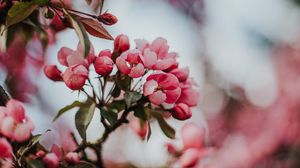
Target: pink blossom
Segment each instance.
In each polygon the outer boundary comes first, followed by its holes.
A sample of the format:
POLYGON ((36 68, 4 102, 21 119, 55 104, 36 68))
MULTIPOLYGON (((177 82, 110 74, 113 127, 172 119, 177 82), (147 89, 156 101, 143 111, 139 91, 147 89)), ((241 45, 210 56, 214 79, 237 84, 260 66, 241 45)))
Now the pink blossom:
POLYGON ((43 158, 46 154, 44 151, 40 150, 38 151, 37 151, 35 155, 40 158, 43 158))
POLYGON ((179 83, 178 79, 174 75, 166 73, 158 73, 148 76, 148 77, 146 82, 143 87, 144 96, 148 96, 150 102, 156 105, 160 105, 164 103, 166 103, 171 104, 176 102, 180 95, 181 91, 179 87, 179 83))
POLYGON ((165 70, 169 68, 173 65, 176 64, 176 54, 174 53, 168 53, 169 47, 166 40, 160 37, 156 39, 150 44, 147 41, 139 39, 135 40, 136 44, 136 48, 141 51, 144 57, 145 61, 145 67, 150 69, 159 70, 165 70))
POLYGON ((199 158, 199 150, 191 148, 192 149, 188 149, 183 152, 182 156, 181 156, 179 161, 182 168, 191 168, 197 165, 199 158))
POLYGON ((116 16, 110 13, 105 12, 104 14, 99 15, 97 19, 101 22, 106 25, 111 25, 116 24, 118 20, 116 16))
POLYGON ((67 69, 63 74, 62 76, 65 83, 70 89, 75 90, 81 90, 85 83, 87 78, 88 78, 88 71, 86 67, 82 65, 78 64, 77 64, 67 68, 67 69))
POLYGON ((4 138, 0 138, 0 160, 4 159, 8 159, 12 158, 12 155, 13 151, 12 147, 8 141, 4 138))
POLYGON ((128 50, 129 50, 130 46, 129 40, 128 36, 124 35, 125 34, 121 34, 119 35, 115 38, 114 45, 114 52, 117 52, 122 53, 128 50))
POLYGON ((175 103, 183 103, 191 107, 194 106, 196 106, 198 103, 200 98, 200 94, 199 93, 194 87, 193 81, 189 80, 188 80, 185 82, 180 84, 181 92, 181 94, 177 102, 175 103))
POLYGON ((56 65, 46 65, 44 68, 44 72, 46 76, 50 79, 54 81, 62 81, 61 71, 58 69, 56 65))
POLYGON ((108 56, 104 56, 107 54, 103 52, 104 53, 98 55, 102 55, 98 57, 97 56, 94 62, 94 66, 96 73, 102 76, 106 76, 112 72, 114 63, 112 59, 108 56))
POLYGON ((187 80, 189 75, 189 71, 188 67, 184 67, 186 68, 177 68, 170 71, 170 73, 171 73, 177 77, 180 82, 183 82, 187 80))
POLYGON ((184 149, 193 148, 197 148, 199 149, 203 147, 204 145, 204 139, 205 133, 204 128, 202 128, 193 123, 187 123, 189 124, 185 124, 181 131, 182 139, 184 147, 184 149))
POLYGON ((13 141, 22 142, 30 138, 32 132, 34 128, 33 124, 30 119, 25 116, 25 112, 23 106, 20 102, 13 99, 9 100, 6 106, 1 108, 2 113, 4 113, 4 115, 2 114, 0 118, 1 120, 0 127, 0 131, 5 137, 9 138, 13 141))
POLYGON ((74 165, 79 164, 80 160, 80 157, 78 153, 74 152, 70 152, 66 154, 68 155, 65 156, 65 160, 70 164, 74 165))
POLYGON ((192 113, 189 106, 183 103, 178 103, 180 104, 176 104, 173 109, 172 116, 177 119, 180 120, 184 120, 189 119, 192 115, 192 113))
POLYGON ((116 60, 116 64, 118 69, 121 73, 129 76, 133 78, 137 78, 142 76, 144 73, 144 61, 138 50, 130 50, 123 52, 116 60))

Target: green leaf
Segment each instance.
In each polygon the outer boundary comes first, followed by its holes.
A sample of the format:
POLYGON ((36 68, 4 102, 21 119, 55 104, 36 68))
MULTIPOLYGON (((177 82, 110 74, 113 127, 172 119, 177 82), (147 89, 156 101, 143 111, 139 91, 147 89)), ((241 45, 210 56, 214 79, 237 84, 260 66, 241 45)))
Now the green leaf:
POLYGON ((115 100, 106 106, 111 109, 116 109, 117 112, 119 112, 125 109, 126 108, 126 104, 124 100, 115 100))
POLYGON ((147 114, 145 113, 145 109, 143 105, 140 106, 140 105, 136 108, 135 108, 134 112, 134 116, 135 116, 143 120, 144 121, 146 121, 148 118, 147 114))
POLYGON ((66 106, 60 110, 59 111, 53 120, 54 121, 55 121, 62 115, 66 112, 70 110, 75 107, 79 107, 85 104, 82 104, 84 103, 77 101, 75 101, 71 104, 66 106))
POLYGON ((44 5, 50 2, 50 0, 33 0, 33 2, 39 5, 44 5))
POLYGON ((131 78, 127 75, 122 75, 122 74, 118 72, 117 74, 116 83, 118 87, 122 90, 127 91, 129 88, 131 84, 131 78))
POLYGON ((111 109, 110 108, 107 110, 106 110, 103 108, 101 108, 101 116, 108 120, 108 123, 109 121, 110 125, 114 125, 117 121, 118 117, 118 114, 111 109))
POLYGON ((175 130, 166 122, 161 114, 157 112, 153 112, 152 110, 151 114, 158 122, 161 129, 166 136, 172 139, 176 138, 175 137, 175 130))
POLYGON ((76 33, 78 37, 84 53, 84 57, 87 57, 89 53, 90 49, 90 41, 88 37, 87 33, 84 27, 80 21, 75 17, 72 16, 67 10, 63 8, 63 11, 65 15, 66 15, 72 26, 75 30, 76 33))
POLYGON ((27 18, 28 16, 32 14, 32 12, 39 6, 33 2, 18 2, 10 8, 7 15, 6 20, 6 26, 8 27, 15 24, 20 22, 27 18))
POLYGON ((132 91, 134 92, 127 91, 124 96, 127 107, 129 107, 133 104, 140 100, 142 97, 142 95, 138 92, 132 91))
POLYGON ((27 162, 27 168, 44 168, 44 165, 42 160, 38 159, 34 160, 31 160, 27 162))
POLYGON ((113 89, 113 91, 111 93, 112 96, 116 98, 117 97, 119 97, 121 93, 121 89, 117 86, 116 85, 113 89))
POLYGON ((94 113, 96 105, 94 102, 91 105, 89 102, 85 105, 80 107, 75 116, 75 122, 76 128, 78 131, 80 135, 84 142, 85 140, 86 142, 86 131, 94 115, 94 113))

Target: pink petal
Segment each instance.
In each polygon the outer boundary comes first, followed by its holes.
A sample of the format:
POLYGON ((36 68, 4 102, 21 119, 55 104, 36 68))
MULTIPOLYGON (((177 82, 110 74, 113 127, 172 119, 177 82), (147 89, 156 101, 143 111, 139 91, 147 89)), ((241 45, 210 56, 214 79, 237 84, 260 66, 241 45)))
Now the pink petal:
POLYGON ((43 159, 43 161, 46 167, 49 168, 58 168, 59 164, 59 160, 57 156, 53 153, 48 153, 43 159))
POLYGON ((0 157, 1 159, 6 158, 11 158, 12 156, 13 149, 12 148, 9 142, 4 138, 0 138, 0 157))
POLYGON ((196 149, 187 149, 189 150, 185 150, 181 157, 179 161, 182 168, 191 168, 195 166, 198 162, 199 158, 199 151, 196 149))
POLYGON ((156 105, 160 105, 165 102, 166 98, 165 92, 164 94, 162 91, 157 91, 147 97, 149 98, 149 99, 151 103, 155 104, 156 105))
POLYGON ((192 148, 196 148, 200 149, 204 144, 204 140, 205 132, 204 128, 200 127, 193 123, 187 123, 189 124, 185 124, 183 128, 181 129, 181 133, 182 139, 184 146, 185 149, 192 148))
POLYGON ((121 56, 116 59, 116 64, 119 71, 124 74, 129 74, 130 72, 130 70, 128 66, 124 57, 123 55, 122 57, 123 53, 121 56))
POLYGON ((165 102, 169 104, 175 103, 178 99, 179 98, 181 93, 181 89, 179 87, 173 90, 165 90, 166 98, 165 102))
POLYGON ((156 70, 163 70, 167 69, 173 65, 176 64, 176 60, 172 58, 168 58, 166 59, 158 60, 153 66, 152 68, 156 70))
POLYGON ((25 117, 25 111, 23 106, 21 102, 20 102, 16 100, 12 99, 8 101, 6 105, 7 109, 7 115, 13 117, 16 121, 21 122, 22 122, 22 121, 25 117))
POLYGON ((84 64, 85 62, 83 55, 78 52, 73 52, 72 54, 67 57, 67 60, 68 66, 72 66, 78 64, 84 64))
POLYGON ((179 88, 179 81, 177 77, 175 75, 166 73, 162 75, 161 75, 158 80, 158 83, 160 87, 161 87, 165 90, 172 90, 177 88, 178 86, 179 88))
POLYGON ((13 138, 14 130, 15 121, 14 120, 12 117, 5 117, 2 122, 1 124, 0 122, 1 126, 1 133, 5 136, 9 138, 13 138))
POLYGON ((62 47, 58 52, 58 59, 59 63, 65 66, 68 66, 67 59, 67 58, 70 54, 74 52, 75 51, 71 49, 66 47, 62 47))
POLYGON ((31 135, 32 130, 33 128, 32 129, 32 124, 28 123, 20 123, 22 124, 18 124, 15 130, 14 135, 14 140, 18 142, 22 142, 29 139, 31 135))
POLYGON ((154 80, 150 80, 146 82, 143 86, 143 92, 145 96, 147 96, 153 93, 158 86, 158 83, 154 80))
POLYGON ((143 39, 135 39, 136 47, 136 49, 140 50, 141 52, 145 51, 143 50, 149 46, 149 45, 148 41, 147 41, 143 39))
POLYGON ((138 64, 134 67, 133 67, 128 75, 129 76, 133 78, 137 78, 142 76, 144 73, 144 68, 143 64, 140 63, 138 64))
POLYGON ((155 64, 157 60, 157 56, 156 53, 155 53, 151 51, 149 50, 151 49, 145 49, 144 53, 145 65, 146 68, 150 68, 155 64))
POLYGON ((167 43, 167 40, 163 38, 159 37, 160 38, 155 39, 150 46, 150 49, 155 52, 158 56, 159 58, 163 58, 166 57, 169 49, 169 47, 167 43))
POLYGON ((56 155, 59 160, 61 159, 63 155, 62 150, 58 145, 54 144, 51 149, 51 153, 52 152, 56 155))

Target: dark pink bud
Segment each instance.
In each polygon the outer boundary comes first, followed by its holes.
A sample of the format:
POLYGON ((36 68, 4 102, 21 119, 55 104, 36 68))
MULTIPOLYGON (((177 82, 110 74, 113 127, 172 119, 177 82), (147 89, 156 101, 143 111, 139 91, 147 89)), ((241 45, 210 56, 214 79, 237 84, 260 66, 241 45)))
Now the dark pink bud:
POLYGON ((173 144, 169 143, 166 144, 166 145, 168 153, 173 154, 175 154, 177 151, 174 146, 173 144))
POLYGON ((101 15, 99 15, 97 19, 101 22, 106 25, 112 25, 116 23, 117 23, 118 20, 116 16, 110 13, 105 13, 101 15))
POLYGON ((125 34, 121 34, 119 35, 115 38, 114 45, 114 50, 115 52, 119 51, 117 52, 122 53, 128 50, 129 50, 130 46, 129 40, 128 36, 124 35, 125 34))
POLYGON ((179 103, 178 105, 177 103, 173 109, 174 110, 172 114, 173 117, 179 120, 184 120, 189 119, 192 115, 191 111, 188 105, 187 105, 183 103, 179 103))
POLYGON ((55 15, 52 20, 50 24, 50 26, 54 31, 58 32, 63 30, 67 28, 66 24, 64 22, 60 16, 56 15, 55 15))
POLYGON ((40 158, 43 158, 45 156, 45 152, 41 150, 37 151, 35 155, 40 158))
POLYGON ((75 165, 80 163, 80 157, 78 153, 74 152, 70 152, 66 154, 68 155, 65 156, 65 160, 70 164, 75 165))
POLYGON ((46 65, 44 68, 44 72, 46 76, 50 79, 54 81, 62 81, 61 71, 58 69, 56 65, 46 65))
POLYGON ((98 57, 100 57, 104 56, 111 57, 111 50, 107 49, 100 51, 100 54, 99 52, 98 57))
POLYGON ((102 76, 106 76, 112 72, 114 63, 112 59, 110 57, 106 56, 101 56, 103 57, 97 57, 94 62, 94 66, 96 73, 102 76))
POLYGON ((59 164, 59 160, 57 156, 53 153, 48 153, 43 159, 43 161, 46 167, 49 168, 58 168, 59 164))

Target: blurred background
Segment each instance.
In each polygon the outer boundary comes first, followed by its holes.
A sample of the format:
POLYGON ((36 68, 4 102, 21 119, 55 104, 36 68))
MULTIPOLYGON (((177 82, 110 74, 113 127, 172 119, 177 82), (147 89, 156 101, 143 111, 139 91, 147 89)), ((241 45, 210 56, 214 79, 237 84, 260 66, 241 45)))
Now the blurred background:
MULTIPOLYGON (((167 39, 171 50, 179 54, 180 66, 189 66, 191 76, 197 81, 201 95, 201 101, 197 108, 193 108, 193 117, 189 120, 182 122, 171 120, 167 121, 179 131, 184 123, 193 122, 206 129, 206 145, 214 147, 215 152, 202 160, 200 165, 208 165, 212 167, 232 168, 257 167, 299 167, 300 150, 299 146, 300 116, 300 31, 300 2, 296 0, 153 0, 106 0, 104 9, 117 16, 119 21, 116 25, 106 28, 114 37, 121 33, 128 35, 132 43, 137 38, 142 38, 151 41, 157 37, 163 37, 167 39)), ((54 130, 46 135, 52 139, 61 140, 62 127, 75 130, 72 112, 68 113, 53 124, 52 119, 58 110, 77 99, 78 94, 70 90, 62 83, 54 83, 47 79, 42 72, 30 75, 36 84, 35 94, 29 95, 30 103, 26 103, 26 108, 36 126, 35 132, 40 133, 50 127, 54 130)), ((128 126, 124 126, 112 134, 104 148, 104 155, 105 159, 117 162, 131 162, 138 167, 153 168, 161 167, 168 162, 168 154, 164 144, 171 141, 162 134, 156 123, 152 123, 152 137, 148 142, 140 140, 128 126)), ((46 53, 46 64, 58 64, 57 53, 61 47, 65 46, 75 49, 78 42, 74 30, 66 30, 57 34, 56 42, 49 47, 46 53)), ((95 116, 88 130, 88 137, 91 141, 96 139, 104 129, 98 126, 99 116, 95 116)), ((90 37, 97 54, 102 49, 112 48, 114 42, 90 37)), ((74 8, 87 12, 92 12, 85 2, 77 0, 73 2, 74 8)), ((178 133, 175 141, 180 147, 180 133, 178 133)), ((0 75, 3 80, 6 75, 0 75)))

